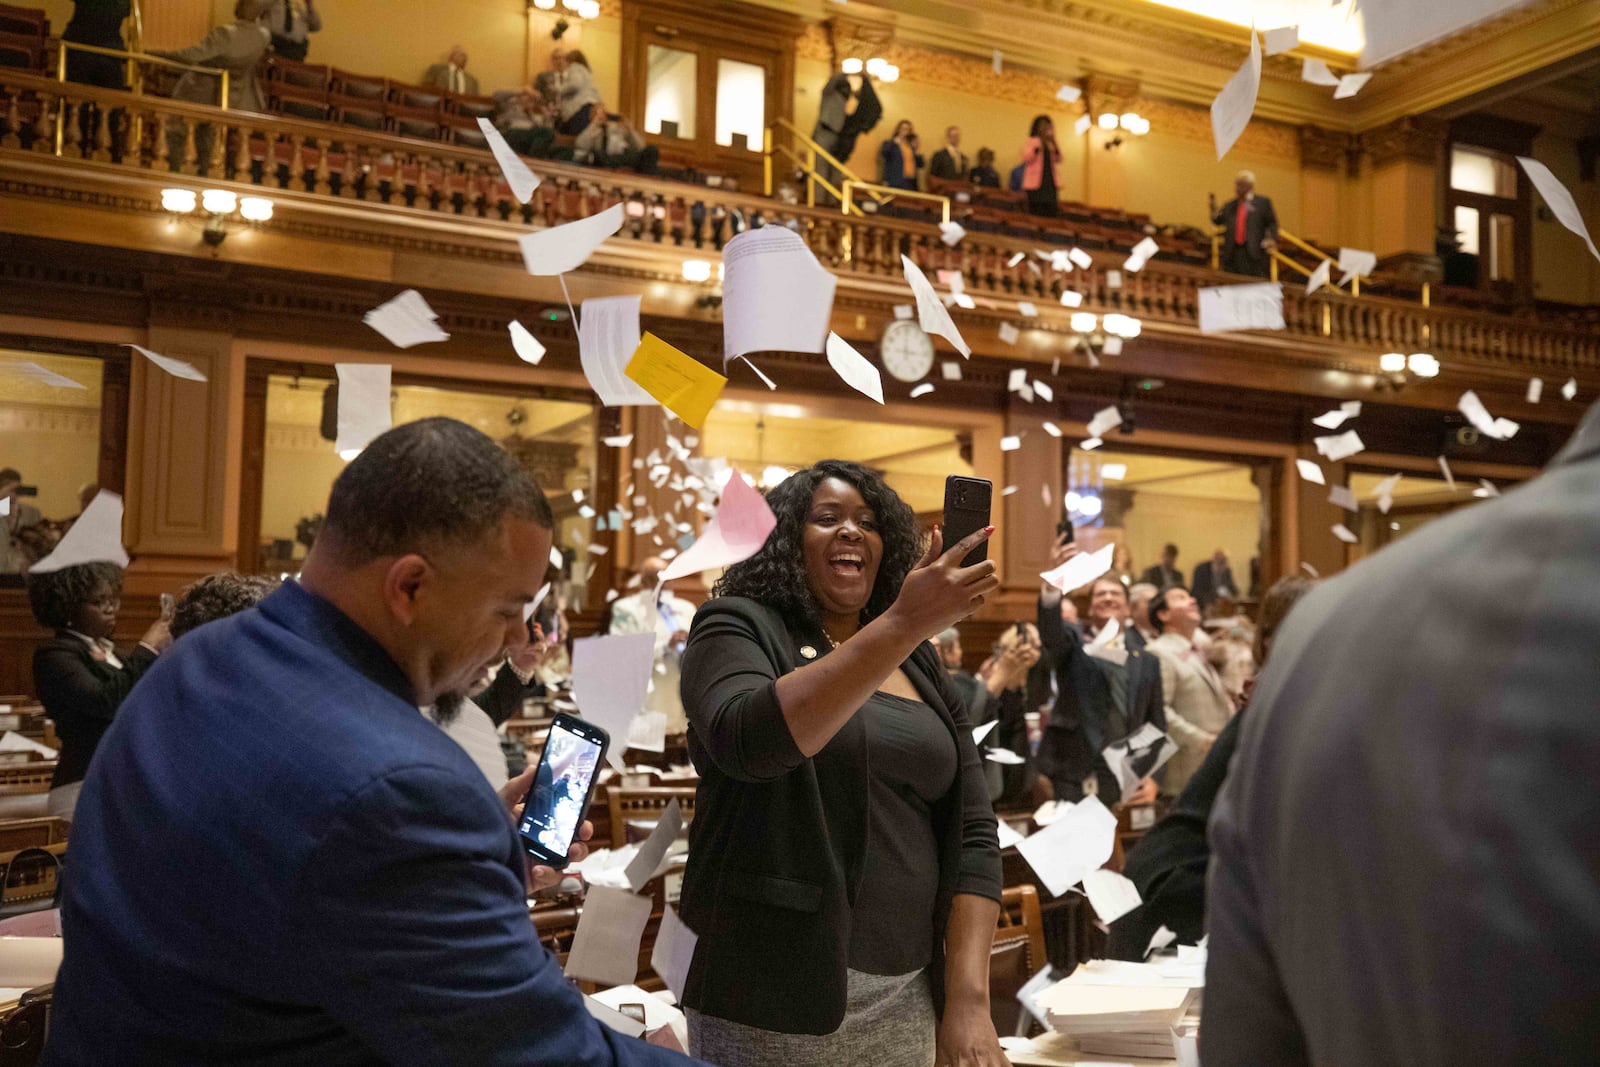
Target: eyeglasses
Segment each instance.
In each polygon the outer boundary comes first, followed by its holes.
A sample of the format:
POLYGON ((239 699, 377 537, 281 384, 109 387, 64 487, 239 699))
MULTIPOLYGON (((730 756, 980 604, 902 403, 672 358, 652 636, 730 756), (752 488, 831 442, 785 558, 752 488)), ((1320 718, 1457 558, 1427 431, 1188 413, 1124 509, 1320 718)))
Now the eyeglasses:
POLYGON ((120 595, 116 596, 94 598, 86 602, 88 606, 95 608, 102 611, 116 611, 120 606, 120 595))

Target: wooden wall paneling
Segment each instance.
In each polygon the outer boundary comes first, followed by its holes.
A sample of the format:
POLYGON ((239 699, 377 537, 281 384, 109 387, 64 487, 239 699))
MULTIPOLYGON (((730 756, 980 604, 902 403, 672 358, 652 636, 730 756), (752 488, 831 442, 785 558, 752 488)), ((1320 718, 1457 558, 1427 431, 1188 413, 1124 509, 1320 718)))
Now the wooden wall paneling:
POLYGON ((261 566, 260 545, 269 373, 260 361, 249 361, 246 366, 242 408, 238 538, 236 552, 236 568, 242 573, 255 574, 261 566))
POLYGON ((104 490, 125 494, 130 381, 130 362, 125 355, 103 359, 100 425, 100 447, 97 474, 98 485, 104 490))
POLYGON ((1047 569, 1060 505, 1064 464, 1062 440, 1043 431, 1038 407, 1013 394, 1009 398, 1005 433, 1020 436, 1020 448, 1004 455, 1005 482, 995 484, 996 499, 991 512, 999 518, 997 534, 1004 540, 1004 581, 1019 590, 1038 591, 1038 574, 1047 569), (1006 486, 1018 487, 1011 496, 1000 496, 1006 486), (1044 503, 1047 490, 1049 503, 1044 503))
MULTIPOLYGON (((143 37, 138 43, 140 50, 165 49, 178 49, 194 44, 206 36, 212 25, 213 7, 211 0, 140 0, 137 4, 142 17, 143 37)), ((129 42, 133 45, 133 33, 130 25, 127 31, 129 42)))

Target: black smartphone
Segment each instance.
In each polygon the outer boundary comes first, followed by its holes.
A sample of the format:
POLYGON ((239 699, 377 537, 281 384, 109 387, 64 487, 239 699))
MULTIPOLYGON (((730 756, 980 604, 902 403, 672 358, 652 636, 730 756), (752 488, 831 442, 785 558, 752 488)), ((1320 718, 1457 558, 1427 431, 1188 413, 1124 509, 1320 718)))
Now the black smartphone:
MULTIPOLYGON (((972 534, 990 525, 992 483, 987 480, 955 475, 949 475, 946 480, 943 523, 943 546, 945 551, 972 534)), ((962 566, 972 566, 987 559, 987 540, 973 549, 962 561, 962 566)))
POLYGON ((1062 519, 1057 526, 1058 543, 1069 544, 1074 543, 1075 539, 1075 533, 1074 528, 1069 519, 1062 519))
POLYGON ((558 714, 554 718, 527 797, 519 829, 526 851, 538 863, 556 869, 563 869, 569 862, 569 852, 588 809, 594 782, 599 773, 609 740, 606 731, 598 726, 568 714, 558 714))

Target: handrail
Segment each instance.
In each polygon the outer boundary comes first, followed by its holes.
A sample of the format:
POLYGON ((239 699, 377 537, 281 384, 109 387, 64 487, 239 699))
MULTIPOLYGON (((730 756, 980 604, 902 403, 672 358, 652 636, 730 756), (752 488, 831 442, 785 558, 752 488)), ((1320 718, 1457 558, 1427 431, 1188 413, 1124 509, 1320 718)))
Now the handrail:
MULTIPOLYGON (((83 44, 62 39, 58 42, 56 80, 65 84, 69 50, 122 58, 128 60, 128 81, 134 96, 143 96, 143 71, 138 64, 146 62, 175 69, 220 77, 220 95, 218 107, 225 112, 228 107, 229 75, 228 69, 189 64, 137 51, 113 49, 83 44)), ((61 155, 64 147, 66 102, 63 98, 55 134, 55 155, 61 155)), ((142 20, 136 26, 142 37, 142 20)), ((138 10, 134 8, 134 17, 138 19, 138 10)))
MULTIPOLYGON (((1287 265, 1308 279, 1315 273, 1275 248, 1269 256, 1270 279, 1275 282, 1279 281, 1279 263, 1287 265)), ((1318 259, 1336 266, 1337 262, 1317 248, 1290 232, 1279 228, 1278 237, 1318 259)), ((1210 234, 1212 269, 1220 270, 1220 250, 1225 231, 1218 229, 1210 234)), ((1360 297, 1360 275, 1352 275, 1350 295, 1360 297)), ((1340 284, 1330 278, 1326 287, 1340 290, 1340 284)))
MULTIPOLYGON (((775 152, 782 152, 790 158, 806 177, 806 206, 816 207, 815 186, 820 185, 837 200, 844 201, 844 192, 818 171, 816 163, 818 155, 848 181, 853 181, 863 186, 869 185, 844 163, 787 119, 780 116, 774 121, 774 126, 787 132, 800 142, 807 151, 809 158, 802 158, 800 154, 787 146, 774 143, 772 126, 764 130, 764 194, 773 196, 772 157, 775 152)), ((874 199, 882 205, 886 199, 873 192, 874 199)))
MULTIPOLYGON (((942 213, 941 223, 948 223, 950 219, 950 199, 945 196, 913 190, 909 190, 851 179, 847 179, 843 184, 841 203, 843 214, 849 214, 853 206, 852 190, 863 189, 873 194, 880 204, 887 199, 903 197, 936 201, 941 205, 942 213)), ((856 213, 862 213, 859 208, 856 213)))

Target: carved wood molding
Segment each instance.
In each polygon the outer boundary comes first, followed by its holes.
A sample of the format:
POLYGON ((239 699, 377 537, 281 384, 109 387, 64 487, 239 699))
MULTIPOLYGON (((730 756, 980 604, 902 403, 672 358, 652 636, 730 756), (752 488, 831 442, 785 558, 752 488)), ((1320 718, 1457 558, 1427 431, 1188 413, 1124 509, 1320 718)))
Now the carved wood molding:
POLYGON ((1405 160, 1435 166, 1440 163, 1450 128, 1442 121, 1424 116, 1409 116, 1362 134, 1359 139, 1361 148, 1368 154, 1376 167, 1399 160, 1405 160))
POLYGON ((1350 134, 1313 125, 1302 125, 1299 129, 1299 157, 1302 167, 1330 170, 1348 166, 1351 152, 1358 144, 1350 134))

